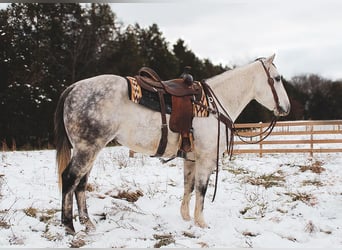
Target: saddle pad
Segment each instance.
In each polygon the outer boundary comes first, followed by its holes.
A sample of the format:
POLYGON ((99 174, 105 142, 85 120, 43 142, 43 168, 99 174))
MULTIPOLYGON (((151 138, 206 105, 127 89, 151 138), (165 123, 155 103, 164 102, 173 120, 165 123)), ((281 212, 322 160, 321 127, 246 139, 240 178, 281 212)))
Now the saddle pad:
POLYGON ((201 87, 201 92, 202 90, 200 101, 201 104, 205 106, 201 106, 194 104, 193 105, 193 113, 195 117, 208 117, 209 115, 209 111, 203 107, 207 107, 208 107, 208 100, 207 96, 204 91, 201 83, 199 82, 198 82, 201 87))
MULTIPOLYGON (((153 92, 142 89, 140 85, 139 85, 134 77, 126 77, 128 84, 128 93, 129 99, 135 103, 137 103, 155 111, 160 112, 160 104, 159 97, 157 92, 153 92)), ((205 108, 195 104, 193 104, 193 115, 196 117, 209 117, 209 112, 205 108)), ((172 100, 171 95, 166 93, 164 96, 166 111, 167 114, 171 114, 172 108, 172 100)), ((201 101, 200 102, 207 107, 208 103, 207 97, 204 92, 202 87, 201 101)))
POLYGON ((142 97, 142 91, 140 85, 138 85, 137 80, 133 77, 126 77, 127 80, 129 85, 128 88, 129 92, 129 96, 130 100, 134 102, 135 103, 139 103, 142 97))

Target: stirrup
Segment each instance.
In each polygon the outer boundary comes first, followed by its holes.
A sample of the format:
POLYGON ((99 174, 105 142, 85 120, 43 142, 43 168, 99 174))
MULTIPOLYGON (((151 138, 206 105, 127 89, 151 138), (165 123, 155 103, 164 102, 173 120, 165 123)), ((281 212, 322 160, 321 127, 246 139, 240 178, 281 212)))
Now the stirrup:
POLYGON ((187 157, 187 152, 186 152, 183 150, 179 149, 177 152, 177 157, 180 157, 186 159, 187 157))
POLYGON ((184 151, 180 149, 180 150, 177 151, 177 157, 179 157, 185 159, 187 161, 195 162, 196 161, 193 155, 193 152, 192 151, 187 153, 187 152, 184 151), (190 153, 190 158, 188 157, 188 153, 190 153))

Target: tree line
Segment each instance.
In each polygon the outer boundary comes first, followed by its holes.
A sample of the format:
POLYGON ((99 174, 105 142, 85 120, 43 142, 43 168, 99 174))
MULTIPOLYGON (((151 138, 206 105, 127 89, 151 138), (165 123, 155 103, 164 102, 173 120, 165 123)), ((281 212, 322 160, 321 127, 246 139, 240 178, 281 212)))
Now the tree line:
MULTIPOLYGON (((141 66, 151 67, 164 79, 168 79, 178 77, 187 65, 192 66, 192 74, 196 80, 201 80, 218 74, 230 68, 226 66, 213 64, 209 59, 200 59, 187 46, 184 40, 178 39, 175 44, 170 44, 164 37, 157 24, 153 24, 147 28, 143 28, 136 24, 125 26, 119 22, 117 17, 108 4, 93 4, 86 6, 75 3, 69 4, 65 3, 45 4, 31 3, 21 4, 17 3, 9 5, 6 9, 0 10, 0 140, 4 146, 22 148, 46 148, 48 144, 53 146, 53 115, 60 94, 66 87, 79 80, 101 74, 115 74, 125 76, 134 76, 141 66)), ((290 80, 282 79, 291 99, 292 107, 291 114, 286 119, 294 120, 299 119, 342 119, 342 83, 325 79, 317 75, 304 75, 295 77, 290 80)), ((253 101, 238 118, 238 122, 266 121, 270 119, 271 114, 253 101)))

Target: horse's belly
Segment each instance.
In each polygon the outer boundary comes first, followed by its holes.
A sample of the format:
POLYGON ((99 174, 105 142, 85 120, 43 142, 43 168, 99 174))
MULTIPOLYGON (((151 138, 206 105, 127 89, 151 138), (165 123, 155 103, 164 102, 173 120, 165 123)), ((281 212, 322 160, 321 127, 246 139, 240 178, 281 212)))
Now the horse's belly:
MULTIPOLYGON (((143 107, 138 104, 130 103, 126 103, 126 112, 122 113, 120 119, 123 123, 117 133, 116 137, 119 143, 130 148, 132 151, 153 155, 156 153, 162 135, 161 128, 161 117, 160 113, 149 110, 147 108, 143 107)), ((177 151, 178 134, 173 133, 169 129, 168 134, 168 143, 165 151, 164 156, 169 156, 174 155, 177 151)))

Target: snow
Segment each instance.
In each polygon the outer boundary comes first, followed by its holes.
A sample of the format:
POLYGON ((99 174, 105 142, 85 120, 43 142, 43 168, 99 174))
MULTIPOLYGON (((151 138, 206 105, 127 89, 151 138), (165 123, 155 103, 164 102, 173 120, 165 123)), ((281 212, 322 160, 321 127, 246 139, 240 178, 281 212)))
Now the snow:
MULTIPOLYGON (((214 174, 211 178, 205 202, 204 216, 210 228, 203 229, 196 226, 193 221, 183 221, 180 215, 180 207, 183 191, 183 174, 182 161, 178 159, 162 165, 159 160, 145 155, 137 154, 132 158, 128 158, 128 149, 124 147, 107 147, 101 152, 96 161, 89 180, 88 209, 96 228, 94 232, 86 234, 76 218, 74 222, 77 233, 75 236, 65 235, 64 230, 60 223, 61 196, 58 189, 55 156, 55 150, 6 152, 0 152, 0 247, 26 247, 35 248, 44 247, 63 248, 72 246, 77 247, 116 248, 158 247, 177 248, 182 247, 199 248, 203 247, 218 248, 243 248, 247 247, 262 248, 325 248, 342 247, 342 159, 340 154, 315 154, 313 158, 306 154, 283 154, 265 155, 261 158, 253 154, 235 155, 231 161, 225 158, 220 161, 218 192, 215 201, 211 202, 214 189, 214 174), (139 190, 144 194, 133 203, 124 199, 114 198, 121 192, 139 190)), ((191 202, 191 214, 193 213, 194 197, 191 202)), ((77 215, 76 204, 73 213, 77 215)))

